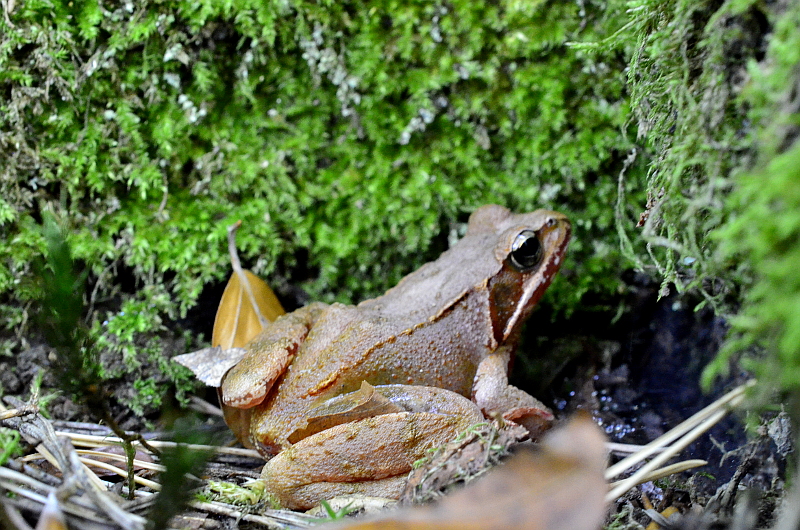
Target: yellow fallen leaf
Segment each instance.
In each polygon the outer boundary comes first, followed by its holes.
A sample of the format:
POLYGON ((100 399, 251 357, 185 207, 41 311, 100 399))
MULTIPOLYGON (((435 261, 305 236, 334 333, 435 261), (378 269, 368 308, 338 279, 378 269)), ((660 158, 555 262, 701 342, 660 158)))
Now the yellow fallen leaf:
POLYGON ((212 339, 212 345, 220 346, 224 349, 238 347, 243 347, 254 337, 263 330, 265 324, 272 321, 284 312, 273 292, 264 281, 248 270, 240 270, 233 273, 221 298, 214 324, 212 339), (252 292, 254 303, 250 299, 248 289, 252 292))
POLYGON ((238 222, 228 228, 229 236, 229 250, 234 271, 226 287, 219 304, 214 324, 212 338, 212 346, 219 346, 225 349, 243 347, 269 323, 285 312, 274 293, 266 283, 248 270, 242 269, 235 246, 235 233, 242 222, 238 222))
POLYGON ((268 285, 249 270, 242 269, 235 244, 235 232, 242 223, 238 222, 228 228, 229 251, 234 272, 229 280, 219 304, 215 319, 212 336, 212 347, 174 357, 173 360, 189 368, 199 380, 212 387, 219 387, 226 372, 242 359, 246 351, 244 347, 272 321, 285 312, 275 295, 268 285))

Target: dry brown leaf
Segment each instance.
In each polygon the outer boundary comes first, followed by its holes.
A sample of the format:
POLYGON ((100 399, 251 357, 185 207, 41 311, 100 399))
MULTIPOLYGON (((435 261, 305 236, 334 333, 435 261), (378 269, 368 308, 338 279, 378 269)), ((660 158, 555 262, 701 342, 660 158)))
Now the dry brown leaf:
POLYGON ((173 357, 174 361, 187 367, 194 373, 196 378, 207 385, 216 388, 220 387, 222 379, 228 370, 241 361, 247 351, 243 348, 235 348, 223 349, 218 346, 199 350, 173 357))
POLYGON ((232 274, 220 301, 214 324, 212 339, 212 346, 220 346, 224 349, 243 347, 253 338, 262 331, 266 323, 270 322, 285 312, 273 292, 265 282, 248 270, 239 269, 232 274))
POLYGON ((199 380, 212 387, 219 387, 224 374, 242 359, 245 353, 244 346, 264 329, 266 325, 285 312, 274 293, 266 283, 250 271, 242 269, 235 244, 235 232, 242 223, 238 222, 228 228, 228 242, 233 272, 220 301, 214 323, 212 338, 212 347, 174 357, 173 360, 189 368, 199 380))
POLYGON ((542 530, 599 530, 605 514, 604 497, 607 490, 604 474, 606 456, 604 435, 588 416, 579 416, 565 426, 546 435, 538 451, 530 450, 520 451, 505 464, 433 506, 414 507, 387 514, 383 517, 326 526, 350 530, 471 530, 509 529, 542 530))

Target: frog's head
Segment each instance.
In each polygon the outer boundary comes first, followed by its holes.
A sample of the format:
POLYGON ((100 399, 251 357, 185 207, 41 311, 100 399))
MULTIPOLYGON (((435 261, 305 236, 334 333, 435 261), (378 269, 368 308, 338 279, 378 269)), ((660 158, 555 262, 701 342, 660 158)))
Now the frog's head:
POLYGON ((487 285, 494 338, 498 344, 503 344, 516 334, 551 282, 561 265, 571 234, 571 224, 564 215, 554 211, 540 210, 523 214, 513 214, 504 207, 490 205, 477 210, 470 219, 467 235, 492 234, 494 241, 494 258, 498 265, 495 273, 489 279, 487 285))

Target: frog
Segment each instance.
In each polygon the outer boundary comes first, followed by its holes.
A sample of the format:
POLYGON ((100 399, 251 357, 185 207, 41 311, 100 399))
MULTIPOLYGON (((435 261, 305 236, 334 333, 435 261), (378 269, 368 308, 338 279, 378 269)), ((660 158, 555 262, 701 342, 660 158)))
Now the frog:
POLYGON ((562 213, 541 209, 519 215, 500 205, 486 205, 471 213, 464 236, 437 259, 422 266, 384 294, 355 305, 313 303, 277 318, 247 345, 242 358, 226 372, 218 389, 227 422, 243 443, 269 458, 260 475, 268 490, 287 508, 307 509, 324 499, 348 493, 398 498, 413 464, 434 447, 443 445, 487 417, 524 426, 534 438, 547 429, 554 419, 551 411, 531 395, 508 383, 508 375, 522 327, 563 263, 571 232, 570 222, 562 213))

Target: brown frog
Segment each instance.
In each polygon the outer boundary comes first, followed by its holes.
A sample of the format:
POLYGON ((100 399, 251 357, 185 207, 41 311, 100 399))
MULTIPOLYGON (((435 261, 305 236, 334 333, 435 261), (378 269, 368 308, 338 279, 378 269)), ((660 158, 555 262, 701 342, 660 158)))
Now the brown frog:
POLYGON ((488 204, 472 214, 465 237, 441 256, 408 276, 382 296, 353 306, 315 303, 278 318, 248 344, 244 357, 223 377, 220 393, 229 424, 247 446, 255 446, 263 455, 279 454, 267 463, 261 476, 286 507, 304 508, 335 495, 351 493, 398 497, 413 462, 424 456, 428 448, 443 444, 485 416, 499 416, 525 426, 535 436, 553 420, 550 411, 532 396, 508 384, 507 373, 521 327, 559 269, 570 237, 570 223, 564 215, 546 209, 517 215, 502 207, 488 204))

